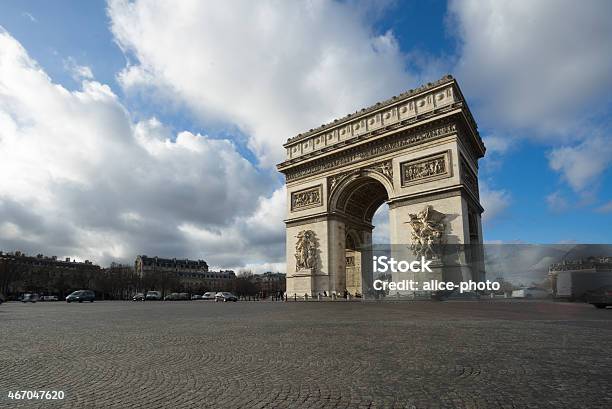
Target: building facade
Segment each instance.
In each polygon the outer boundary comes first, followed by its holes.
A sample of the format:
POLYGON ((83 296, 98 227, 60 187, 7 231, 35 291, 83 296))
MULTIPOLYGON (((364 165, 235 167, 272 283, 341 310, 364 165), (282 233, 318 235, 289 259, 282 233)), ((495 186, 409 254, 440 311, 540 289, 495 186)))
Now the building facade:
POLYGON ((265 297, 279 293, 284 293, 286 290, 286 275, 282 273, 276 272, 264 272, 266 273, 253 275, 251 278, 251 280, 255 285, 259 294, 263 297, 265 297))
POLYGON ((565 260, 561 262, 550 265, 548 276, 550 280, 554 296, 559 298, 578 299, 583 298, 586 292, 591 291, 603 286, 612 286, 612 256, 604 256, 602 257, 589 257, 572 260, 565 260))
POLYGON ((19 251, 5 253, 0 251, 0 292, 6 295, 27 292, 38 292, 64 295, 69 289, 89 288, 100 271, 100 267, 89 260, 81 262, 69 258, 59 259, 55 256, 46 256, 39 254, 32 256, 19 251))
POLYGON ((196 291, 217 291, 230 290, 233 283, 236 277, 234 272, 230 270, 216 271, 210 271, 207 263, 203 260, 195 260, 170 258, 152 257, 144 255, 138 255, 135 260, 134 269, 136 273, 144 282, 144 286, 150 289, 155 286, 157 289, 175 291, 173 290, 196 291))

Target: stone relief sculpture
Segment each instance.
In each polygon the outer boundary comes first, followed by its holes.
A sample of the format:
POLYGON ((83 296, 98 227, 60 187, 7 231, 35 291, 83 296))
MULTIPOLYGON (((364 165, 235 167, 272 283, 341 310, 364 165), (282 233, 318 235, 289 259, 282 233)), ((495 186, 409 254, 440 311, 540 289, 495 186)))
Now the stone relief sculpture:
POLYGON ((303 230, 298 233, 297 238, 295 258, 296 258, 296 271, 304 269, 312 269, 316 268, 316 244, 315 233, 311 230, 303 230))
POLYGON ((409 214, 410 220, 409 222, 413 230, 412 235, 412 243, 410 248, 414 251, 417 256, 429 259, 439 259, 439 245, 443 243, 445 227, 443 220, 445 215, 433 209, 432 205, 427 205, 424 209, 416 214, 409 214))
POLYGON ((405 172, 405 179, 408 181, 419 179, 426 178, 430 176, 441 174, 446 172, 445 166, 445 162, 443 157, 439 158, 436 158, 426 162, 421 163, 406 167, 405 172))
POLYGON ((377 164, 372 165, 369 169, 373 170, 381 174, 387 178, 391 183, 393 179, 393 172, 392 165, 391 161, 385 161, 377 164))
POLYGON ((428 181, 451 176, 451 171, 449 163, 449 152, 442 152, 444 153, 434 155, 424 159, 419 159, 407 162, 400 163, 401 177, 401 181, 402 185, 406 185, 428 181))
POLYGON ((322 202, 321 198, 322 194, 322 186, 320 185, 315 187, 296 192, 291 193, 291 206, 292 210, 297 210, 303 208, 314 207, 320 205, 322 202))

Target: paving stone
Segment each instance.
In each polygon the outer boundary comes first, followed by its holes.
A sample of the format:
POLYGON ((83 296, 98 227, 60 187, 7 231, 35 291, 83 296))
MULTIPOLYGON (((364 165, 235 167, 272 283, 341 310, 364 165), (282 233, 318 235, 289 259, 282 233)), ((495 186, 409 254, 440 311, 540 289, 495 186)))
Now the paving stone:
POLYGON ((0 407, 85 408, 167 408, 171 407, 292 408, 611 408, 612 400, 612 310, 597 310, 588 305, 544 302, 477 302, 297 303, 243 302, 223 304, 195 302, 98 302, 91 304, 39 303, 33 304, 6 303, 0 307, 0 407), (64 390, 64 401, 8 401, 8 390, 64 390))

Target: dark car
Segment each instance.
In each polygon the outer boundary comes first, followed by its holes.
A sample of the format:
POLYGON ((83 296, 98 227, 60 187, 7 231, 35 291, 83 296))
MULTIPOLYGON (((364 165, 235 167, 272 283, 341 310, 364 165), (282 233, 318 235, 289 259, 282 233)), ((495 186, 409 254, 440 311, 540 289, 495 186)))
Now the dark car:
POLYGON ((221 301, 226 302, 230 301, 237 302, 238 298, 234 295, 232 293, 226 292, 218 292, 215 296, 215 301, 217 302, 221 301))
POLYGON ((592 291, 588 292, 586 296, 586 302, 591 304, 600 309, 606 308, 608 306, 612 306, 612 286, 604 286, 592 291))
POLYGON ((71 302, 78 302, 80 303, 84 301, 94 302, 95 298, 95 294, 93 291, 89 290, 79 290, 72 293, 66 297, 66 302, 70 303, 71 302))

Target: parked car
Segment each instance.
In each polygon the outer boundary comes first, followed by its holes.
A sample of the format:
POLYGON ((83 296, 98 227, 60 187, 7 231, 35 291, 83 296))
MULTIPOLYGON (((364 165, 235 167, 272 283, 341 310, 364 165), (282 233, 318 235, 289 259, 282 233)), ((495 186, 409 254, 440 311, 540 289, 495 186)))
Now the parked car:
POLYGON ((202 295, 195 294, 191 296, 191 300, 200 300, 202 299, 202 295))
POLYGON ((41 296, 41 301, 59 301, 59 300, 58 296, 54 295, 46 295, 42 297, 41 296))
POLYGON ((74 302, 78 302, 80 303, 84 301, 88 301, 93 303, 95 299, 95 294, 93 291, 89 290, 77 290, 79 291, 75 291, 66 297, 66 301, 67 303, 74 302))
POLYGON ((25 293, 21 299, 22 302, 25 303, 29 302, 34 303, 38 301, 39 301, 39 295, 35 293, 25 293))
POLYGON ((225 302, 232 301, 237 302, 238 298, 234 295, 232 293, 226 292, 218 292, 215 296, 215 301, 217 302, 221 301, 225 302))
POLYGON ((161 292, 157 291, 148 291, 146 294, 146 300, 149 301, 159 301, 162 299, 161 292))
POLYGON ((612 286, 604 286, 595 290, 588 292, 586 296, 586 301, 591 304, 600 309, 606 308, 608 306, 612 306, 612 286))
POLYGON ((551 297, 551 293, 548 290, 536 287, 530 287, 526 288, 522 288, 517 290, 512 291, 512 298, 542 299, 551 297))
POLYGON ((177 299, 182 300, 190 300, 189 294, 187 293, 179 293, 179 298, 177 299))
POLYGON ((172 293, 167 295, 166 295, 164 299, 166 301, 174 301, 179 300, 179 293, 172 293))
POLYGON ((205 292, 202 296, 202 300, 215 300, 215 293, 213 292, 205 292))
POLYGON ((145 301, 145 295, 142 293, 138 293, 134 295, 132 299, 134 301, 145 301))

